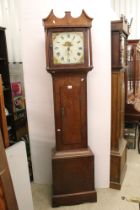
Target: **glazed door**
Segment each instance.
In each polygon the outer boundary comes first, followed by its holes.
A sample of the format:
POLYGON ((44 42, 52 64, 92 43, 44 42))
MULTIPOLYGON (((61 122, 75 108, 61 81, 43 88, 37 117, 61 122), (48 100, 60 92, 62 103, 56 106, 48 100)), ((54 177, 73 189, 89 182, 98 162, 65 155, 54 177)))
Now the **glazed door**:
POLYGON ((55 106, 56 112, 56 132, 57 144, 56 146, 58 150, 72 149, 79 148, 83 148, 87 146, 87 140, 86 142, 87 137, 86 120, 87 115, 86 112, 86 77, 78 74, 79 75, 69 76, 61 76, 54 79, 55 106))
POLYGON ((7 161, 5 152, 2 139, 1 130, 0 133, 0 210, 18 210, 17 202, 16 200, 14 191, 10 174, 7 161))

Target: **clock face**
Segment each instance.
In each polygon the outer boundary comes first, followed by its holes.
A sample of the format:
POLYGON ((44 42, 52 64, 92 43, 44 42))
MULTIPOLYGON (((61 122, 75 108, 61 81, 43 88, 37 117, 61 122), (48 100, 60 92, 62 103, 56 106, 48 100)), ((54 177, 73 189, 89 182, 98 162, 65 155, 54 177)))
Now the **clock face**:
POLYGON ((82 32, 55 32, 53 33, 52 34, 53 53, 53 63, 56 64, 83 64, 84 62, 84 33, 82 32))

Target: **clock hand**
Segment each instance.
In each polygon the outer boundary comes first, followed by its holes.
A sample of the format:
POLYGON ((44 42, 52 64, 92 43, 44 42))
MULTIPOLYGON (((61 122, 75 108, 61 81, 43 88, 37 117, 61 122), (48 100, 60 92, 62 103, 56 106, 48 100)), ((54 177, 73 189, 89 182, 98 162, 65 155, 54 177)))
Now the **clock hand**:
POLYGON ((63 44, 64 47, 68 47, 68 48, 72 46, 73 46, 71 42, 67 41, 63 44))
POLYGON ((67 56, 71 55, 70 54, 70 47, 67 47, 67 56))
POLYGON ((67 47, 67 62, 70 63, 70 56, 69 58, 70 54, 70 47, 67 47))
POLYGON ((75 34, 72 39, 72 42, 75 38, 75 34))

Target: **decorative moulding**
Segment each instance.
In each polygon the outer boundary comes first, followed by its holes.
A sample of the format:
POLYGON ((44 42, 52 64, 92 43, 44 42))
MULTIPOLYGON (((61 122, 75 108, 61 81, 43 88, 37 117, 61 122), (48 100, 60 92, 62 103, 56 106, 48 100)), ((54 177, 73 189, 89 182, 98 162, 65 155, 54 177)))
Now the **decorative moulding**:
POLYGON ((44 27, 45 29, 49 28, 53 28, 54 26, 57 27, 82 27, 80 26, 85 27, 91 27, 93 18, 89 17, 83 9, 82 12, 80 16, 76 18, 75 18, 71 16, 71 12, 66 10, 65 15, 63 18, 59 18, 54 15, 53 10, 51 10, 50 14, 45 18, 43 20, 44 27))

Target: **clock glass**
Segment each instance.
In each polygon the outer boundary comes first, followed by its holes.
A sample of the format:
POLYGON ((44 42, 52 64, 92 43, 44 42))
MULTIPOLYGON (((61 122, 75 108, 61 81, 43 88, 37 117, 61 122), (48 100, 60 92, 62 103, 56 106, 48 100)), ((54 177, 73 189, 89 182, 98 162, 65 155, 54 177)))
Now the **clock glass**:
POLYGON ((83 64, 84 62, 84 33, 82 32, 55 32, 53 33, 52 34, 53 53, 53 63, 56 64, 83 64))

